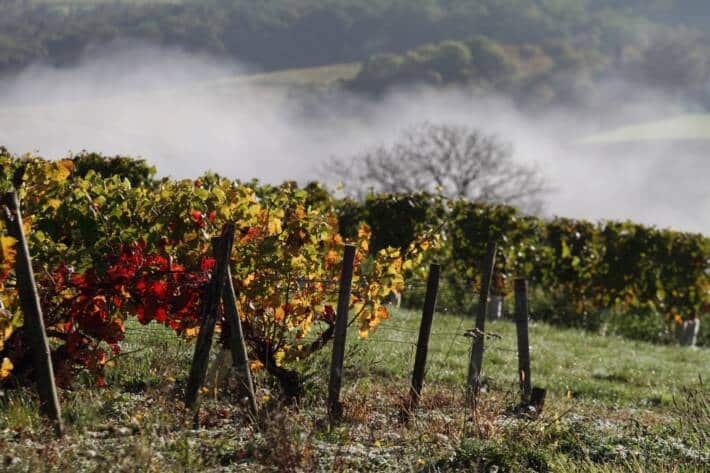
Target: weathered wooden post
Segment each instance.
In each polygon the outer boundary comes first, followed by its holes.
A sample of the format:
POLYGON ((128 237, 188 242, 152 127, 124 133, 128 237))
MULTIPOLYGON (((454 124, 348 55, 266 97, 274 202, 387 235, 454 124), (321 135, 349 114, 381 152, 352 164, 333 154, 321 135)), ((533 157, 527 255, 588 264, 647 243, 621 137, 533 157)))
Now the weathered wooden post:
POLYGON ((60 406, 55 383, 50 349, 46 334, 41 307, 33 272, 31 258, 23 227, 19 201, 16 192, 9 192, 4 195, 3 202, 5 209, 4 215, 9 235, 16 240, 16 260, 15 268, 19 297, 24 317, 24 330, 27 344, 31 349, 35 371, 37 376, 38 389, 42 411, 53 421, 57 435, 63 435, 63 425, 60 406))
POLYGON ((697 317, 690 320, 684 320, 681 325, 677 325, 676 333, 680 346, 692 347, 696 347, 699 333, 700 319, 697 317))
POLYGON ((440 274, 440 264, 430 264, 427 286, 420 327, 410 390, 410 397, 408 413, 414 412, 418 406, 424 379, 430 334, 435 310, 438 291, 440 274))
POLYGON ((339 295, 337 307, 331 363, 328 404, 329 416, 332 422, 339 420, 342 415, 342 405, 340 401, 340 393, 342 381, 342 371, 344 359, 348 320, 348 311, 350 300, 356 247, 352 245, 345 245, 339 284, 339 295))
POLYGON ((241 391, 240 395, 245 395, 248 399, 250 411, 254 417, 257 413, 257 407, 255 397, 254 389, 243 331, 236 301, 236 292, 234 288, 229 267, 227 269, 227 279, 224 286, 223 295, 223 299, 225 311, 225 317, 229 323, 230 335, 230 348, 233 362, 240 380, 241 391))
POLYGON ((491 238, 488 243, 486 254, 482 269, 480 297, 476 315, 476 333, 473 339, 469 366, 468 370, 467 383, 469 390, 473 396, 477 395, 480 389, 480 376, 482 364, 484 347, 484 335, 487 306, 495 263, 495 259, 497 247, 495 239, 491 238))
POLYGON ((528 325, 528 285, 526 279, 516 279, 514 283, 515 303, 515 319, 517 336, 518 356, 518 370, 521 393, 521 405, 530 404, 532 389, 529 348, 528 325))
POLYGON ((199 392, 204 382, 208 365, 215 325, 219 316, 219 309, 225 283, 228 273, 229 260, 234 238, 235 226, 231 224, 226 224, 223 229, 222 236, 213 243, 216 265, 208 285, 201 311, 201 323, 186 389, 185 402, 188 408, 195 408, 198 404, 199 392))

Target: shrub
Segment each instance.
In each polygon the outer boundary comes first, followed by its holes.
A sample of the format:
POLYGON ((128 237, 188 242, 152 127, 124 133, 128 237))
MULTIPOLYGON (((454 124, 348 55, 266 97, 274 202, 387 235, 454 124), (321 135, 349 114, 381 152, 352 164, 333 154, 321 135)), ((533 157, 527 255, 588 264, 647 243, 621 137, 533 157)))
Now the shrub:
MULTIPOLYGON (((5 180, 1 184, 8 188, 12 169, 24 168, 24 183, 19 190, 28 232, 30 249, 35 262, 48 332, 57 343, 52 354, 67 384, 76 370, 89 369, 100 383, 109 348, 118 354, 126 317, 137 317, 141 323, 159 322, 187 337, 198 333, 200 301, 211 265, 211 237, 219 233, 225 222, 234 222, 237 232, 230 265, 246 336, 254 357, 280 380, 287 396, 300 393, 300 377, 286 366, 324 347, 333 334, 334 308, 344 238, 339 235, 337 218, 322 197, 316 205, 317 189, 301 190, 291 182, 278 187, 236 183, 210 173, 195 180, 165 181, 149 186, 132 186, 127 177, 115 175, 105 178, 92 169, 80 176, 69 159, 54 163, 31 157, 20 160, 1 155, 5 180)), ((371 231, 361 224, 352 240, 357 246, 355 282, 351 302, 352 320, 363 337, 389 315, 381 302, 403 285, 402 273, 403 259, 398 249, 383 248, 370 252, 371 231)), ((27 352, 22 336, 22 318, 14 289, 4 285, 0 294, 4 306, 0 358, 21 367, 27 352)), ((10 242, 3 237, 2 268, 11 268, 10 242)), ((3 277, 12 277, 11 271, 2 271, 3 277)))
MULTIPOLYGON (((436 228, 441 233, 442 243, 427 259, 438 259, 443 265, 441 297, 458 310, 470 310, 473 296, 480 283, 480 268, 488 240, 493 238, 499 243, 492 292, 510 295, 514 277, 526 277, 533 288, 540 288, 545 295, 535 306, 536 317, 554 323, 597 330, 607 321, 608 315, 613 309, 613 329, 635 337, 645 337, 657 341, 668 341, 671 323, 705 316, 710 306, 710 240, 702 235, 663 230, 628 222, 604 222, 596 224, 587 221, 561 218, 546 220, 524 215, 511 207, 458 200, 445 202, 431 197, 422 200, 422 194, 377 195, 360 205, 350 200, 347 208, 348 219, 354 216, 371 224, 377 246, 401 246, 415 237, 417 229, 436 228), (628 312, 629 320, 618 324, 619 314, 628 312), (649 314, 660 314, 661 321, 649 314)), ((403 297, 406 304, 419 304, 423 296, 423 289, 415 288, 403 297)), ((707 328, 701 324, 700 340, 704 343, 707 328)))

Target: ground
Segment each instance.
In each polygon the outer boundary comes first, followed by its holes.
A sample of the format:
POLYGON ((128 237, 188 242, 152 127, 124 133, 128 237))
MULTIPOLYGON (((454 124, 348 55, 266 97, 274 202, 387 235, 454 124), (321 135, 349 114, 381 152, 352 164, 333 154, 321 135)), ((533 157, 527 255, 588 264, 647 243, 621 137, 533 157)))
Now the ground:
POLYGON ((106 388, 94 388, 89 380, 80 380, 73 389, 60 392, 68 431, 64 439, 53 440, 50 429, 37 414, 37 403, 30 389, 5 390, 0 402, 0 471, 493 471, 701 471, 710 460, 710 389, 702 380, 710 379, 710 350, 660 346, 533 323, 530 329, 533 384, 549 390, 542 416, 524 417, 510 411, 517 401, 515 326, 506 320, 489 324, 484 361, 485 389, 474 409, 464 402, 464 385, 470 340, 461 335, 473 322, 467 317, 437 312, 433 328, 426 382, 420 409, 408 423, 399 416, 408 391, 419 320, 418 312, 398 310, 368 340, 349 339, 343 385, 344 422, 330 428, 323 405, 327 394, 329 347, 304 365, 308 393, 299 406, 283 407, 265 373, 255 373, 261 414, 255 423, 250 423, 228 380, 217 391, 210 389, 203 396, 199 429, 193 428, 193 417, 184 410, 181 399, 193 345, 158 327, 129 325, 124 351, 109 371, 106 388))

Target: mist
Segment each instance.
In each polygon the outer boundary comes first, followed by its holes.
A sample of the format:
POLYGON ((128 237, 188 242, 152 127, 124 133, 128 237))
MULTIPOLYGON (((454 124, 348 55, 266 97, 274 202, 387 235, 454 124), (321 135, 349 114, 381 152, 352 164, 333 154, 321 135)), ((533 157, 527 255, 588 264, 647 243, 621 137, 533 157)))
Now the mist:
POLYGON ((634 85, 612 83, 606 96, 608 115, 571 109, 550 110, 542 114, 525 113, 503 97, 479 98, 460 90, 400 89, 377 101, 339 92, 318 101, 309 92, 272 85, 261 85, 241 77, 256 71, 252 66, 138 44, 121 45, 90 53, 74 68, 60 69, 35 64, 14 77, 0 81, 0 143, 16 154, 32 152, 47 158, 60 158, 84 150, 143 158, 157 167, 160 176, 194 177, 210 169, 233 179, 249 180, 255 178, 268 182, 323 180, 323 163, 334 158, 355 155, 370 147, 392 141, 405 127, 425 121, 472 125, 514 144, 516 160, 537 165, 553 190, 545 197, 545 214, 590 219, 629 219, 647 224, 710 234, 710 160, 705 157, 707 146, 702 143, 665 143, 605 146, 580 144, 586 136, 611 128, 613 123, 628 123, 665 118, 668 111, 685 109, 670 98, 648 93, 641 102, 621 104, 619 97, 640 96, 634 85))

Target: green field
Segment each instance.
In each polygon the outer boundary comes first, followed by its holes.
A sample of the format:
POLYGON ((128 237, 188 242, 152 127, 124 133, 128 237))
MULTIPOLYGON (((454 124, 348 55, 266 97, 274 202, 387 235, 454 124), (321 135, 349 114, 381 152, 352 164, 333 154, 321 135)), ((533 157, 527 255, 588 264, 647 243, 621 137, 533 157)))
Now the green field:
POLYGON ((267 86, 294 87, 314 87, 321 88, 336 85, 341 81, 353 79, 357 74, 361 67, 360 63, 347 63, 343 64, 336 64, 317 67, 281 70, 254 74, 249 74, 233 77, 228 77, 201 83, 196 89, 228 91, 243 85, 248 84, 267 86))
POLYGON ((178 4, 196 2, 196 0, 31 0, 30 3, 38 5, 69 6, 90 6, 108 4, 118 4, 139 5, 144 4, 148 5, 153 4, 178 4))
POLYGON ((329 347, 302 367, 307 376, 307 394, 298 408, 279 406, 272 385, 262 372, 255 373, 262 415, 254 426, 248 423, 228 382, 206 394, 200 414, 201 429, 192 429, 192 416, 183 409, 181 399, 193 346, 159 327, 128 326, 124 352, 110 371, 106 388, 89 387, 85 382, 61 393, 69 436, 56 442, 36 413, 36 399, 25 389, 6 391, 0 399, 0 436, 6 471, 494 471, 565 471, 702 471, 710 457, 710 389, 699 381, 710 379, 710 350, 660 346, 535 324, 531 325, 532 382, 549 390, 542 417, 526 419, 505 412, 516 403, 515 327, 509 322, 490 323, 484 363, 485 392, 475 410, 462 400, 469 342, 461 333, 472 325, 472 319, 437 313, 433 327, 427 376, 421 409, 408 425, 397 418, 407 394, 419 317, 417 312, 398 310, 367 340, 349 339, 343 387, 346 414, 343 424, 330 429, 324 421, 329 347))
POLYGON ((602 133, 583 139, 582 144, 613 144, 635 142, 678 141, 705 141, 710 140, 710 114, 697 114, 693 115, 683 115, 667 119, 635 125, 622 127, 610 132, 602 133))

